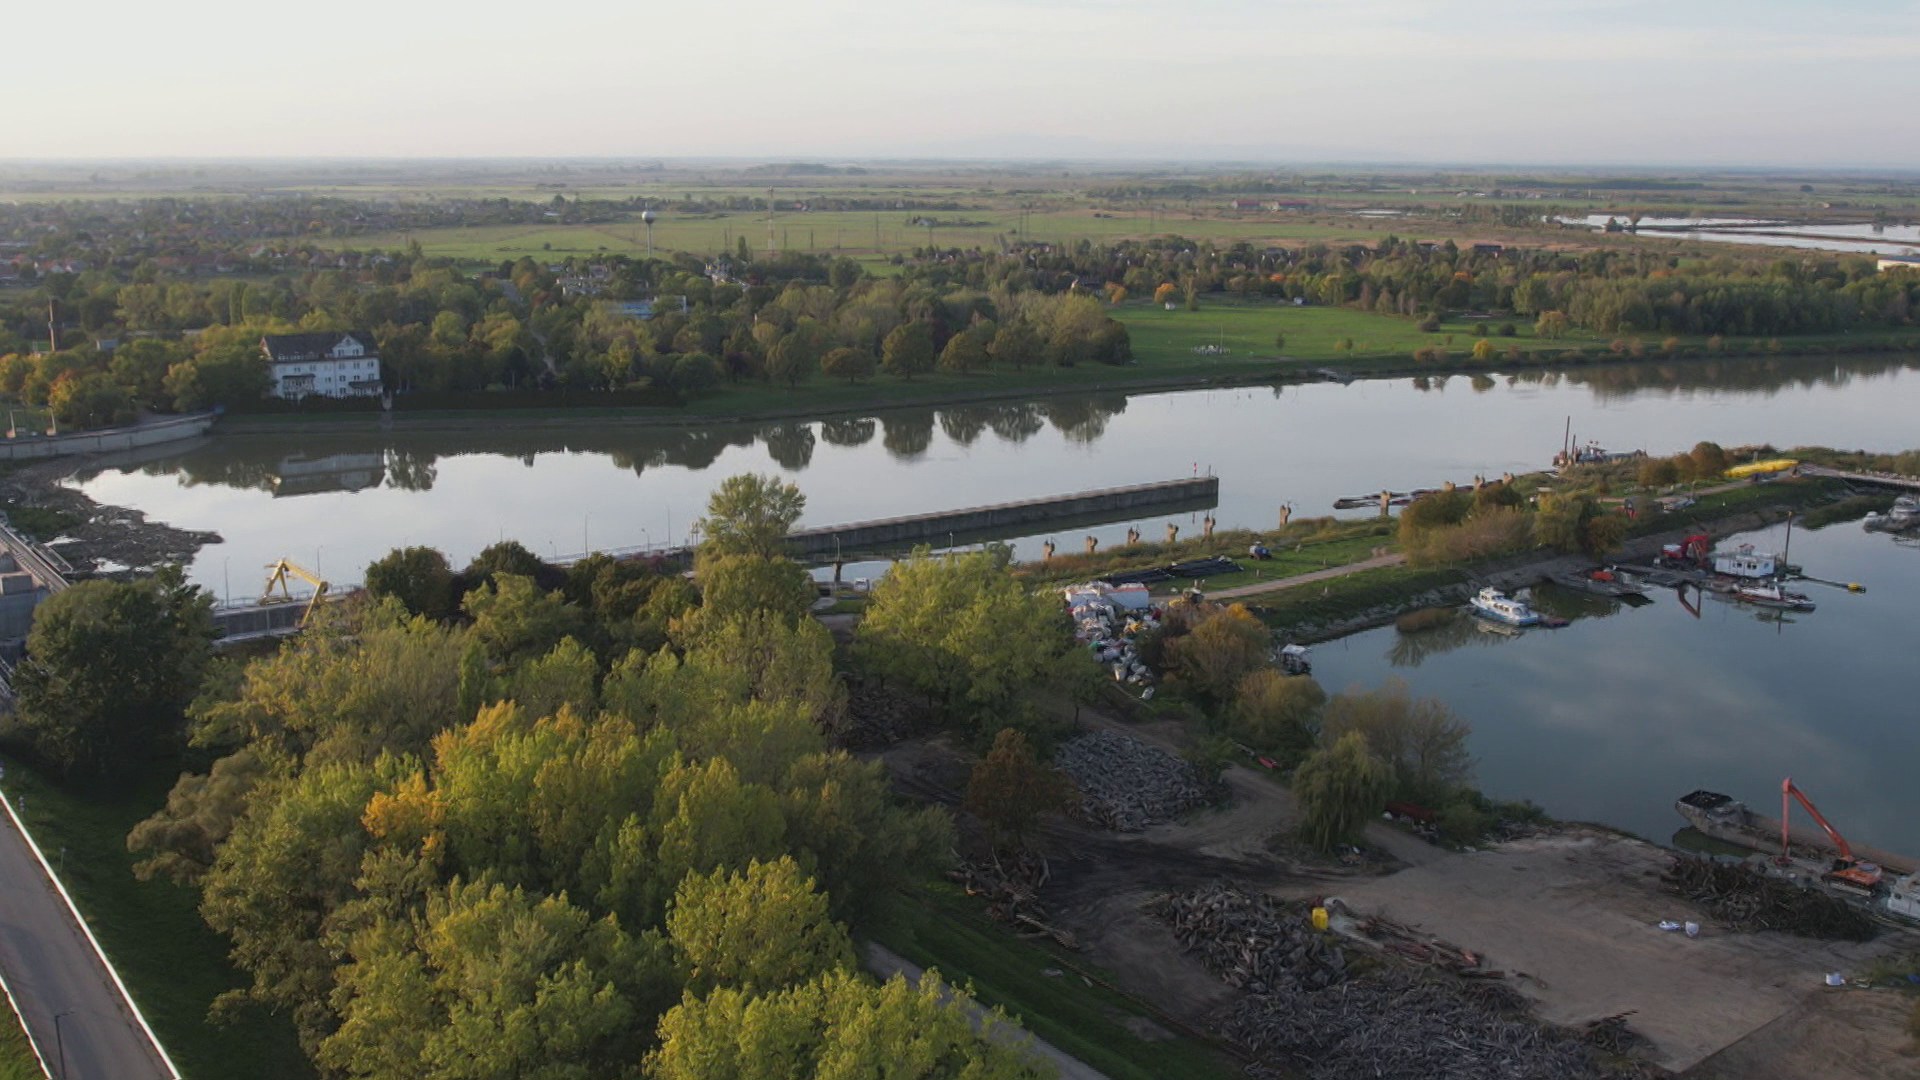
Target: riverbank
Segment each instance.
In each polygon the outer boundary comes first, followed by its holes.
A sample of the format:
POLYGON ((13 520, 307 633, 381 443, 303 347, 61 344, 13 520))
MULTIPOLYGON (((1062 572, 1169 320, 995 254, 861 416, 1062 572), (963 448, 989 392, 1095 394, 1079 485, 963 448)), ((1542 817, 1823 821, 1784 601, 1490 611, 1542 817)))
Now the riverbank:
POLYGON ((187 530, 150 520, 143 511, 100 503, 64 481, 104 457, 100 455, 81 455, 37 460, 30 463, 0 464, 0 508, 18 528, 50 547, 79 571, 97 573, 145 572, 169 564, 190 562, 204 545, 223 542, 218 532, 187 530))
POLYGON ((1564 374, 1657 364, 1667 367, 1716 367, 1716 378, 1750 366, 1757 370, 1783 360, 1884 356, 1920 367, 1920 340, 1890 337, 1783 343, 1780 350, 1712 352, 1693 346, 1674 353, 1591 352, 1580 346, 1533 349, 1480 362, 1467 353, 1423 362, 1401 352, 1308 357, 1268 356, 1179 361, 1179 369, 1149 375, 1132 368, 1086 366, 961 375, 932 373, 912 382, 874 379, 862 384, 816 381, 791 389, 768 385, 725 390, 682 406, 608 407, 586 404, 488 409, 385 411, 370 402, 366 411, 228 413, 215 427, 217 433, 262 434, 301 432, 430 431, 556 427, 584 421, 622 426, 676 428, 858 417, 880 410, 956 406, 1078 394, 1135 394, 1262 385, 1284 386, 1329 381, 1467 377, 1492 379, 1528 372, 1564 374))

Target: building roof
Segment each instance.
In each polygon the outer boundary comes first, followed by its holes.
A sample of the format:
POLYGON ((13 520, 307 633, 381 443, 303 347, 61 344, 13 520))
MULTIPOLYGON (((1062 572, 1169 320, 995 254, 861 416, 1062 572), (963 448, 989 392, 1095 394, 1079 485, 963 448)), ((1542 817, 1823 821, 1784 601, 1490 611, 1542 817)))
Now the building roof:
POLYGON ((371 357, 378 356, 378 346, 371 332, 362 330, 347 330, 284 334, 263 335, 262 346, 269 358, 276 362, 303 361, 319 359, 343 339, 350 337, 359 343, 371 357))

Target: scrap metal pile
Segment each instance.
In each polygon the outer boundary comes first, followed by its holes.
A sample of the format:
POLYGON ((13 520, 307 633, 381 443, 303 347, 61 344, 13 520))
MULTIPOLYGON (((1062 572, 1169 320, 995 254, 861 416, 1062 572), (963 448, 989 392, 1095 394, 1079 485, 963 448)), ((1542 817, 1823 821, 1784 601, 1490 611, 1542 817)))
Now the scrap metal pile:
POLYGON ((1612 1058, 1613 1047, 1625 1045, 1618 1017, 1579 1032, 1533 1020, 1525 999, 1503 982, 1456 978, 1394 962, 1351 962, 1338 938, 1316 930, 1305 916, 1269 899, 1217 883, 1157 900, 1152 913, 1167 922, 1181 943, 1226 982, 1247 992, 1226 1011, 1219 1030, 1265 1065, 1318 1080, 1574 1080, 1659 1075, 1649 1065, 1612 1058))
POLYGON ((1702 906, 1714 920, 1736 931, 1774 930, 1816 939, 1865 941, 1877 936, 1878 926, 1869 914, 1843 900, 1764 873, 1742 863, 1731 863, 1676 854, 1662 878, 1665 889, 1702 906))
POLYGON ((1087 645, 1111 671, 1115 681, 1148 687, 1154 680, 1153 672, 1138 658, 1136 639, 1160 626, 1159 612, 1151 606, 1145 586, 1135 585, 1115 588, 1098 581, 1065 589, 1064 597, 1074 624, 1076 638, 1087 645))
POLYGON ((1208 799, 1191 764, 1130 736, 1100 729, 1061 744, 1054 752, 1053 764, 1070 777, 1083 793, 1081 813, 1096 824, 1121 832, 1137 831, 1171 820, 1187 810, 1204 804, 1208 799))

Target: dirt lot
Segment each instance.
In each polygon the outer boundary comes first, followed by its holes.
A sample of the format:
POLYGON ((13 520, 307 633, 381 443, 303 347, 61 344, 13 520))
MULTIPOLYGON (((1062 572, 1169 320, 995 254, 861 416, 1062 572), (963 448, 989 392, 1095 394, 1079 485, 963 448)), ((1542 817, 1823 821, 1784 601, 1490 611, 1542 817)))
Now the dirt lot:
MULTIPOLYGON (((1120 986, 1195 1027, 1205 1028, 1235 993, 1204 969, 1143 906, 1156 894, 1224 878, 1286 898, 1338 896, 1357 913, 1378 913, 1485 956, 1487 965, 1513 972, 1508 981, 1535 1001, 1540 1018, 1571 1025, 1631 1010, 1630 1027, 1652 1041, 1661 1066, 1703 1080, 1854 1080, 1920 1076, 1920 1059, 1902 1052, 1905 1000, 1888 991, 1828 990, 1821 981, 1828 971, 1856 972, 1874 955, 1920 942, 1914 934, 1861 945, 1719 931, 1689 905, 1659 890, 1658 876, 1668 857, 1654 846, 1590 829, 1519 841, 1474 854, 1443 851, 1382 823, 1369 828, 1368 841, 1387 855, 1352 866, 1299 857, 1272 838, 1289 830, 1295 816, 1289 792, 1265 775, 1236 765, 1226 773, 1233 805, 1125 836, 1062 820, 1048 824, 1038 842, 1054 872, 1041 897, 1056 923, 1075 933, 1089 961, 1109 971, 1120 986), (1656 929, 1661 918, 1700 920, 1707 928, 1696 940, 1656 929)), ((905 742, 885 754, 904 793, 952 804, 964 786, 970 756, 946 737, 905 742)), ((1082 717, 1088 726, 1110 726, 1173 749, 1179 732, 1170 726, 1126 724, 1108 717, 1082 717)))

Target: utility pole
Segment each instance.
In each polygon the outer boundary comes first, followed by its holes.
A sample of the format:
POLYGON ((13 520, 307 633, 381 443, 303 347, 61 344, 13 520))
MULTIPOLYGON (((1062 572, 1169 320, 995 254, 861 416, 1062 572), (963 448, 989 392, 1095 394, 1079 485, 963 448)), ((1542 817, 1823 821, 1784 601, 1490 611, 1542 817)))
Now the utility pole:
POLYGON ((48 301, 48 318, 47 325, 49 336, 49 352, 58 352, 57 326, 55 314, 55 300, 50 297, 48 301))

